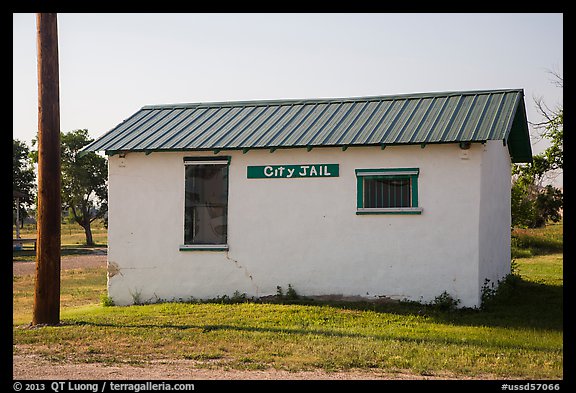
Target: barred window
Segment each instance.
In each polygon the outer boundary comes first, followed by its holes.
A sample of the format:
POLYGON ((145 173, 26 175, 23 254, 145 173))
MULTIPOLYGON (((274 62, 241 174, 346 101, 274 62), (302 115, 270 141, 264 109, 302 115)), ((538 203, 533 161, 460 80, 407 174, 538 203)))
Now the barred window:
POLYGON ((357 183, 357 214, 372 214, 376 213, 385 214, 420 214, 422 210, 418 205, 418 182, 419 168, 394 168, 390 169, 356 169, 357 183))

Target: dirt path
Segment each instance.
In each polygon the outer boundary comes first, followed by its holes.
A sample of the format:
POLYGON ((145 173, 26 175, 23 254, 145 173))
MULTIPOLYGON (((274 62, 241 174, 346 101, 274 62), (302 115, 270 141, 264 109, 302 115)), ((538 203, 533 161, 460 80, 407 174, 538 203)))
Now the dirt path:
MULTIPOLYGON (((64 256, 61 259, 61 270, 87 268, 106 267, 107 255, 100 253, 95 254, 64 256)), ((35 261, 29 261, 21 262, 13 261, 13 276, 33 274, 35 273, 35 261)))
POLYGON ((105 365, 93 363, 74 364, 70 363, 52 363, 35 355, 16 355, 13 357, 14 367, 13 378, 27 380, 35 379, 66 380, 215 380, 384 380, 447 379, 443 378, 402 373, 387 373, 380 371, 358 371, 336 372, 315 371, 293 372, 272 369, 251 371, 214 369, 196 369, 193 361, 184 360, 158 363, 140 367, 128 365, 105 365))

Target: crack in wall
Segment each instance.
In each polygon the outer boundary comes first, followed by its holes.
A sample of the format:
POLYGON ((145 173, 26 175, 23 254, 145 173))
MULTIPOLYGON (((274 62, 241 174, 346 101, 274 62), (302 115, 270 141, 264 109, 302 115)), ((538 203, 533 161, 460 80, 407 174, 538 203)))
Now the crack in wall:
POLYGON ((256 291, 256 297, 259 297, 259 289, 258 285, 255 284, 253 277, 249 272, 246 267, 242 266, 237 260, 230 257, 229 255, 229 251, 227 250, 225 255, 228 260, 234 263, 234 265, 238 268, 243 270, 246 277, 250 278, 250 282, 255 289, 256 291))

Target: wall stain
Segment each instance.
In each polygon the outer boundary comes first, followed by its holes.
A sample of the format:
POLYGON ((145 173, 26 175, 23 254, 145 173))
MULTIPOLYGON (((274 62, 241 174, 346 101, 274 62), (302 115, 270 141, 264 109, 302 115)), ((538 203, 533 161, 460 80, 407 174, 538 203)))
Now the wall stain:
POLYGON ((122 275, 119 265, 115 262, 109 260, 108 263, 107 268, 108 278, 111 278, 118 274, 122 275))
POLYGON ((125 267, 121 268, 118 263, 117 263, 113 261, 108 261, 107 272, 108 270, 108 277, 111 278, 119 274, 123 277, 122 270, 133 270, 152 269, 156 269, 157 267, 158 266, 138 267, 125 267))

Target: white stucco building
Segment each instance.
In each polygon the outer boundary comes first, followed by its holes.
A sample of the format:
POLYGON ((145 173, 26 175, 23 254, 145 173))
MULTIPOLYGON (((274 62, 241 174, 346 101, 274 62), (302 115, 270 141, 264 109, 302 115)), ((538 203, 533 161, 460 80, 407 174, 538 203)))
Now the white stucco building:
POLYGON ((146 106, 87 147, 85 151, 106 151, 109 159, 108 294, 117 305, 130 305, 137 298, 143 301, 213 298, 238 292, 257 297, 275 294, 278 286, 285 288, 290 284, 301 296, 330 295, 359 296, 371 299, 382 297, 429 302, 445 291, 466 307, 478 307, 485 278, 495 283, 510 272, 510 163, 532 160, 522 89, 333 99, 208 103, 146 106))

